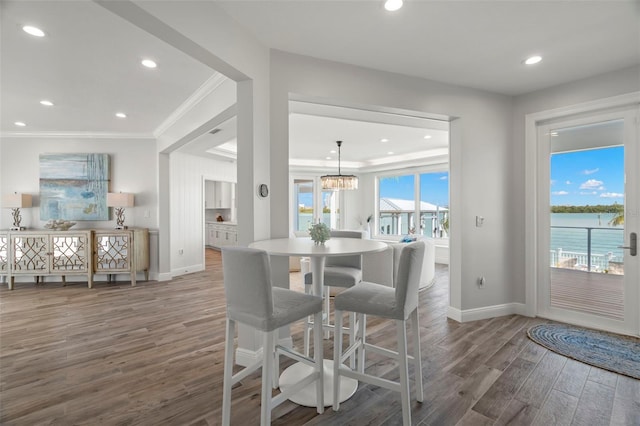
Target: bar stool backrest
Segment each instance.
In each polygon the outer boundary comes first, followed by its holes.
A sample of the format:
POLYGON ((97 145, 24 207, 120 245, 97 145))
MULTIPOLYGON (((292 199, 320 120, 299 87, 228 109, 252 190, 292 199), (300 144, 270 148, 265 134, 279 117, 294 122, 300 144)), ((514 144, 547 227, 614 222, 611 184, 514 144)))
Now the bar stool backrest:
POLYGON ((266 320, 273 316, 273 302, 270 265, 268 255, 265 251, 256 249, 239 247, 222 247, 222 253, 223 273, 228 317, 235 320, 252 326, 264 331, 266 320))
MULTIPOLYGON (((354 255, 352 256, 336 256, 326 257, 325 266, 332 266, 349 267, 357 269, 362 269, 362 255, 354 255)), ((363 239, 364 235, 363 231, 334 230, 333 230, 330 231, 331 238, 350 238, 363 239)))
POLYGON ((396 290, 395 288, 396 303, 398 307, 404 306, 404 319, 408 318, 411 313, 417 308, 418 300, 418 292, 424 256, 425 246, 424 242, 416 241, 405 245, 402 249, 398 263, 397 269, 396 290))

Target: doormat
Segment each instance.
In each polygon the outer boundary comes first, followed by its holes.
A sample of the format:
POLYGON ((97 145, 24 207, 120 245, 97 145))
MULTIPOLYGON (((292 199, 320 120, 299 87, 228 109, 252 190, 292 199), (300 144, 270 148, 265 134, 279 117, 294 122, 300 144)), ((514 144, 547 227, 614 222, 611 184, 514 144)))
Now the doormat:
POLYGON ((530 339, 550 350, 584 363, 640 380, 640 339, 611 333, 562 324, 540 324, 528 329, 527 334, 530 339))

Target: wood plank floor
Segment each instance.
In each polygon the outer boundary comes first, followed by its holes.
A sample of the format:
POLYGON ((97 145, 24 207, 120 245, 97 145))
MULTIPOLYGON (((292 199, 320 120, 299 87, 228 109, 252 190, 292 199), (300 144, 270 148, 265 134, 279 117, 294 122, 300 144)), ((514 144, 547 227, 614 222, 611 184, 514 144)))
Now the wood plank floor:
MULTIPOLYGON (((207 271, 183 276, 168 282, 140 282, 133 288, 124 283, 96 283, 94 289, 87 289, 85 284, 17 284, 15 290, 0 289, 0 425, 220 425, 225 313, 220 254, 207 250, 207 271)), ((525 328, 544 320, 510 316, 461 324, 447 319, 448 281, 446 269, 438 268, 438 283, 420 294, 420 319, 425 403, 411 402, 414 425, 557 425, 640 425, 640 381, 593 368, 548 351, 526 339, 525 328)), ((334 413, 330 408, 321 416, 312 409, 286 402, 274 411, 274 425, 401 425, 400 396, 375 386, 360 385, 359 390, 334 413)), ((260 382, 259 371, 234 388, 232 414, 233 425, 259 424, 260 382)), ((395 341, 393 324, 369 320, 370 340, 393 347, 395 341)), ((397 378, 394 362, 371 356, 368 369, 391 379, 397 378)), ((294 345, 301 346, 302 326, 292 327, 294 345)), ((326 358, 333 354, 330 340, 324 346, 326 358)))

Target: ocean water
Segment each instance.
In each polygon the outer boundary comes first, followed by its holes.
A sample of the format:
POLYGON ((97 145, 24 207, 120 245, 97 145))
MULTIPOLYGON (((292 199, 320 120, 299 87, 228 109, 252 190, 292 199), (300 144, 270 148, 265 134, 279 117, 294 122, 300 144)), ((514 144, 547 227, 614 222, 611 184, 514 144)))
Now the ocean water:
POLYGON ((611 253, 613 260, 621 261, 623 256, 623 250, 616 247, 623 245, 624 241, 623 226, 614 227, 609 225, 609 221, 616 215, 609 213, 551 213, 551 245, 550 250, 558 250, 587 253, 588 235, 587 228, 591 228, 591 254, 601 254, 606 255, 611 253), (567 228, 553 228, 553 226, 569 227, 567 228))

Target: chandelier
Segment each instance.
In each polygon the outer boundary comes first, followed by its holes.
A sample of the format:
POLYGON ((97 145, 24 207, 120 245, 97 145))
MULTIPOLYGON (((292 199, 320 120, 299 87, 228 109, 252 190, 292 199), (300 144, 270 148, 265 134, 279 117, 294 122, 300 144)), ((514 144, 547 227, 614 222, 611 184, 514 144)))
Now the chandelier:
POLYGON ((331 190, 353 190, 358 188, 358 178, 354 175, 341 175, 340 161, 341 163, 340 153, 342 141, 336 141, 338 148, 338 175, 327 175, 321 176, 321 183, 322 189, 331 190))

